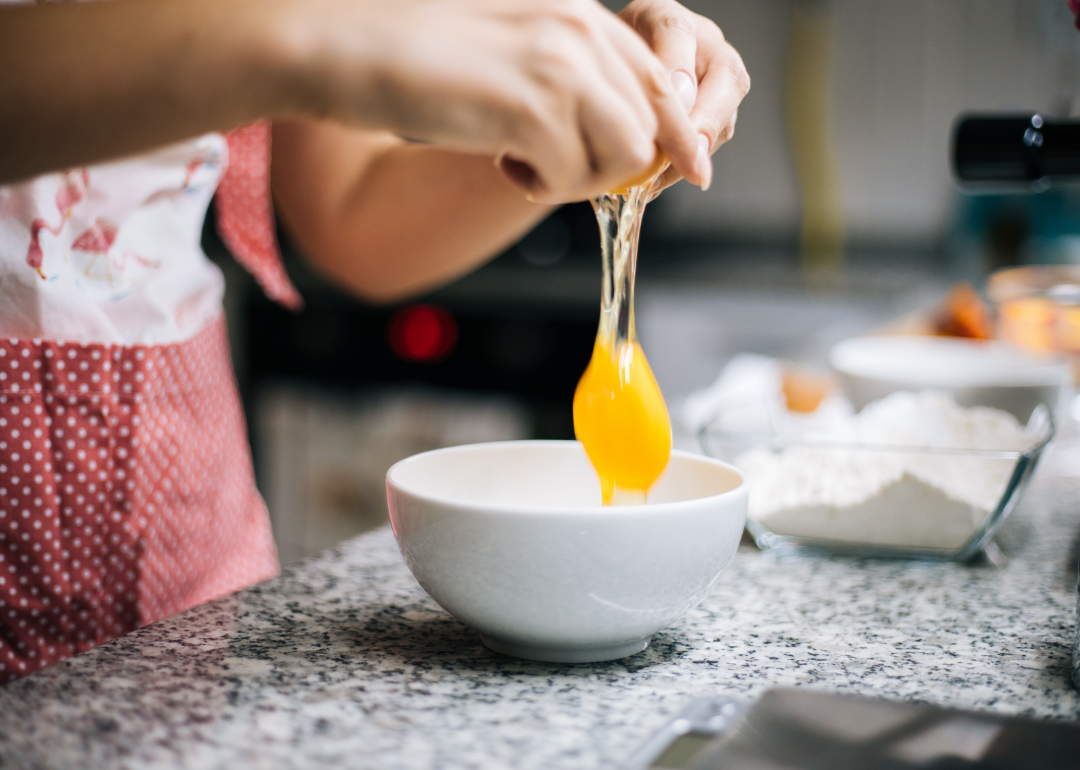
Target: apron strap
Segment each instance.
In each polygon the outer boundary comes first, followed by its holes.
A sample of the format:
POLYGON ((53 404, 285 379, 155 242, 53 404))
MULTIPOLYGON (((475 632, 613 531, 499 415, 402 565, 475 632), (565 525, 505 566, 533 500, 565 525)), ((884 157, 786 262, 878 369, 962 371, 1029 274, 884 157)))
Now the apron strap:
POLYGON ((229 151, 228 166, 216 192, 217 229, 222 239, 239 263, 251 273, 268 297, 294 311, 302 310, 303 300, 286 273, 275 234, 274 216, 270 188, 270 153, 271 131, 269 122, 264 121, 236 129, 225 134, 229 151))

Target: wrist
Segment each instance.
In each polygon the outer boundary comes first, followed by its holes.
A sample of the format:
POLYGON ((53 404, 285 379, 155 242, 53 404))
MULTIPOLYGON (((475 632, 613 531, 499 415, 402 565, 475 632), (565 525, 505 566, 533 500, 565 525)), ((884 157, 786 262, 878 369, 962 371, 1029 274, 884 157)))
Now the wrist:
POLYGON ((371 4, 363 1, 345 4, 315 0, 239 0, 252 7, 255 14, 251 28, 257 31, 249 43, 257 80, 264 84, 268 117, 276 118, 299 117, 333 118, 364 124, 370 121, 377 70, 371 26, 356 18, 371 4))
POLYGON ((218 46, 231 53, 230 67, 237 78, 236 95, 238 101, 247 102, 245 112, 265 118, 276 119, 307 113, 310 109, 311 90, 304 87, 304 64, 310 47, 301 28, 294 19, 298 12, 294 0, 232 0, 227 3, 228 15, 223 18, 222 40, 217 41, 218 46))

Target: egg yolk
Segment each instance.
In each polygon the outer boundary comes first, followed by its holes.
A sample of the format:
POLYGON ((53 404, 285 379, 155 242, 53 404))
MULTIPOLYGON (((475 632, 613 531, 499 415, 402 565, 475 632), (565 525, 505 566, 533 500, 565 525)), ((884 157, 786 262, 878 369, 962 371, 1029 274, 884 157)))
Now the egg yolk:
POLYGON ((575 432, 597 472, 604 505, 645 503, 647 492, 667 466, 672 444, 671 424, 660 389, 635 335, 633 303, 634 281, 641 217, 658 177, 668 165, 660 151, 646 175, 592 201, 600 225, 604 275, 600 325, 591 359, 576 389, 573 406, 575 432))
POLYGON ((623 343, 615 349, 598 337, 591 360, 576 389, 573 407, 575 431, 599 476, 604 505, 615 503, 616 489, 621 502, 644 502, 645 494, 667 466, 671 448, 672 438, 670 421, 662 395, 640 345, 636 341, 623 343))

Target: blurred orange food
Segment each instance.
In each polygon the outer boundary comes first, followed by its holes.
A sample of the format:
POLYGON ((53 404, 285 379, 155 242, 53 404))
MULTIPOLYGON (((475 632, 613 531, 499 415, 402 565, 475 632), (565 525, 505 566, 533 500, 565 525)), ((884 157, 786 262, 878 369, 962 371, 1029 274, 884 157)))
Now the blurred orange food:
POLYGON ((787 408, 792 412, 809 413, 816 410, 835 385, 833 378, 827 375, 792 367, 785 367, 782 373, 782 390, 787 408))
POLYGON ((1057 309, 1054 303, 1046 297, 1038 296, 1029 296, 1009 300, 999 305, 999 325, 1003 338, 1009 341, 1037 351, 1051 351, 1055 349, 1055 325, 1057 309))
POLYGON ((991 276, 987 285, 988 294, 995 303, 997 312, 997 330, 999 338, 1035 351, 1062 353, 1073 362, 1074 380, 1080 382, 1080 266, 1040 265, 1001 270, 991 276))
POLYGON ((957 337, 986 340, 994 337, 994 327, 989 309, 973 286, 965 282, 958 282, 951 287, 945 299, 941 310, 933 322, 933 333, 938 336, 957 337))

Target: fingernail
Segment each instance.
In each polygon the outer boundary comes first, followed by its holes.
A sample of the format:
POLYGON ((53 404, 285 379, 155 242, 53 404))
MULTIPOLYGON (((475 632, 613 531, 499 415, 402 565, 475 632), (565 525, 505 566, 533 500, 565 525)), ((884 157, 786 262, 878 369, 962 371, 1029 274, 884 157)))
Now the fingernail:
POLYGON ((703 134, 699 134, 698 141, 698 145, 695 166, 700 182, 700 187, 702 191, 708 190, 711 185, 713 169, 709 154, 710 142, 709 138, 703 134))
POLYGON ((689 113, 695 103, 697 86, 695 80, 686 72, 682 70, 676 70, 671 75, 671 79, 673 87, 680 100, 689 113))

